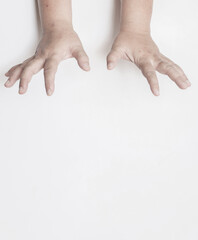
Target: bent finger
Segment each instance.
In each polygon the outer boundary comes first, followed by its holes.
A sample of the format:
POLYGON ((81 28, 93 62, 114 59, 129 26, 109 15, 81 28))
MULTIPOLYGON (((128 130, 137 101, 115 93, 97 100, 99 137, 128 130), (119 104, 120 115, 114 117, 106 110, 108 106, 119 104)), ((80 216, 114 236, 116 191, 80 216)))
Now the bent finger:
POLYGON ((153 66, 150 62, 145 62, 141 64, 140 63, 139 67, 141 70, 143 74, 147 80, 150 86, 150 88, 152 92, 155 96, 159 96, 160 95, 159 84, 157 76, 155 70, 153 66))
POLYGON ((114 49, 113 48, 109 54, 108 53, 107 60, 107 66, 108 70, 110 70, 114 69, 117 64, 120 59, 121 61, 122 56, 119 50, 114 49))
POLYGON ((23 64, 18 64, 14 66, 5 73, 5 76, 9 77, 17 67, 21 66, 23 64))
POLYGON ((179 88, 184 89, 185 89, 192 85, 191 84, 187 77, 181 68, 177 65, 171 61, 169 60, 162 60, 158 65, 156 69, 159 72, 166 75, 173 81, 174 81, 179 88))
POLYGON ((79 67, 85 71, 89 71, 90 69, 89 59, 86 53, 83 48, 79 48, 79 49, 74 50, 72 56, 73 54, 73 57, 77 60, 79 67))
POLYGON ((35 58, 33 59, 27 63, 25 67, 24 67, 20 77, 21 81, 20 79, 19 92, 20 94, 24 94, 27 91, 28 85, 29 84, 31 80, 33 75, 37 73, 43 68, 44 60, 45 59, 39 58, 35 58))
POLYGON ((17 69, 13 70, 13 71, 11 75, 10 75, 8 79, 4 85, 5 87, 9 88, 13 86, 16 82, 18 80, 19 80, 21 73, 23 69, 21 65, 17 67, 15 68, 17 69))
POLYGON ((50 96, 53 94, 55 87, 55 77, 58 67, 58 66, 60 62, 60 60, 56 58, 49 58, 51 59, 47 59, 44 66, 44 70, 45 86, 47 95, 50 96))

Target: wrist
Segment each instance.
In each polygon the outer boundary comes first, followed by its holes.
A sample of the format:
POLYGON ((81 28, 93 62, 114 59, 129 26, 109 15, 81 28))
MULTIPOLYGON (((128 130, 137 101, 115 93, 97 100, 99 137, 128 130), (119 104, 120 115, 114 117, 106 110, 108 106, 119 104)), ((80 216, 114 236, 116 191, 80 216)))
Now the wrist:
POLYGON ((122 22, 120 27, 120 31, 123 32, 129 32, 133 34, 139 34, 146 35, 150 35, 151 33, 150 25, 144 26, 136 24, 138 23, 134 23, 131 21, 124 21, 126 22, 122 22))
POLYGON ((152 1, 154 0, 122 0, 121 23, 121 29, 122 31, 126 31, 134 33, 146 34, 150 34, 150 26, 152 11, 152 1))
POLYGON ((58 33, 62 33, 70 31, 73 31, 73 26, 71 21, 63 20, 55 20, 52 22, 45 23, 45 24, 42 28, 43 34, 46 35, 44 34, 58 33))
POLYGON ((135 29, 133 29, 121 28, 119 33, 121 34, 122 33, 131 34, 129 35, 138 36, 147 37, 151 37, 151 32, 149 31, 142 31, 135 29))

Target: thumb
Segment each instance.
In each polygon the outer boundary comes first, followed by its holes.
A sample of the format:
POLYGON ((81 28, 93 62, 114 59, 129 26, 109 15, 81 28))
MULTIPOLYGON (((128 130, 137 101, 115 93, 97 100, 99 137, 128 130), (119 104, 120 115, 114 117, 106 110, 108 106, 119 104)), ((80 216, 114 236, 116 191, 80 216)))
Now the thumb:
POLYGON ((90 69, 89 59, 83 48, 80 48, 76 49, 74 52, 73 50, 73 54, 72 54, 75 59, 76 57, 76 59, 78 63, 79 67, 85 71, 89 71, 90 69))
POLYGON ((120 52, 120 51, 114 49, 113 48, 107 57, 107 68, 110 70, 114 69, 118 62, 122 57, 121 53, 120 52))

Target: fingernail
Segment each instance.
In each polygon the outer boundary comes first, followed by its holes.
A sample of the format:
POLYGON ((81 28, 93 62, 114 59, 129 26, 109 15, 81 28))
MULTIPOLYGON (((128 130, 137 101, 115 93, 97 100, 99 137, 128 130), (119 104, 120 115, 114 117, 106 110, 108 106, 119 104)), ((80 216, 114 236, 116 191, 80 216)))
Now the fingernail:
POLYGON ((47 90, 47 95, 50 96, 53 94, 53 91, 50 89, 47 90))
POLYGON ((22 94, 24 89, 25 88, 21 87, 19 89, 19 94, 22 94))
POLYGON ((159 90, 155 90, 156 97, 157 96, 161 95, 160 94, 159 90))
POLYGON ((189 83, 186 81, 182 83, 183 87, 186 88, 189 86, 189 83))
POLYGON ((4 85, 4 86, 9 87, 11 82, 8 80, 7 80, 5 84, 4 85))
POLYGON ((88 63, 87 63, 83 65, 83 68, 86 70, 90 70, 90 67, 88 63))
POLYGON ((108 65, 108 69, 113 69, 114 65, 113 63, 109 63, 108 65))
POLYGON ((190 86, 191 86, 191 82, 188 80, 186 80, 186 83, 190 86))

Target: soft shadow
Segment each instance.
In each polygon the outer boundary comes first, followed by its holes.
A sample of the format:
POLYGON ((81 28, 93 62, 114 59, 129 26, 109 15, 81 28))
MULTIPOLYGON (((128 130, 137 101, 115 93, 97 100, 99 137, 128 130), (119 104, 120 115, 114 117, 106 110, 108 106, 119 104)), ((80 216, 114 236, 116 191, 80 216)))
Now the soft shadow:
POLYGON ((120 0, 113 0, 115 1, 114 6, 112 18, 113 19, 112 34, 111 32, 112 38, 116 38, 115 37, 119 31, 120 25, 120 20, 121 14, 120 16, 121 10, 121 4, 120 0))
POLYGON ((111 19, 112 19, 111 23, 112 21, 111 31, 109 37, 109 48, 112 45, 113 41, 118 33, 120 28, 120 21, 121 13, 120 15, 121 9, 121 5, 120 0, 114 0, 114 4, 111 19))
POLYGON ((39 11, 38 1, 36 0, 35 1, 35 13, 36 19, 37 29, 38 33, 37 31, 39 38, 40 38, 42 30, 41 29, 41 23, 39 11))
POLYGON ((119 31, 120 25, 120 19, 121 5, 120 0, 114 0, 113 9, 112 14, 110 18, 111 23, 110 30, 109 34, 106 41, 103 46, 101 50, 100 50, 102 54, 106 54, 111 48, 115 38, 119 31))

